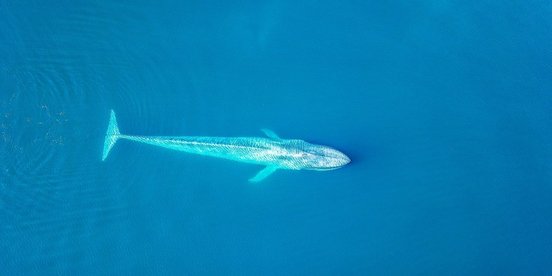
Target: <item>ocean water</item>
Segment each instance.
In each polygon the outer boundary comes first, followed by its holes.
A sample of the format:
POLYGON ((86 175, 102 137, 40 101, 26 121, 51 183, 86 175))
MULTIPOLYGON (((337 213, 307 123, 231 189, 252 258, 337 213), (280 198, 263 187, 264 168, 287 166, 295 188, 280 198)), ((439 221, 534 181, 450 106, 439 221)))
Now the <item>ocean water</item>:
POLYGON ((0 275, 551 275, 552 267, 552 9, 551 1, 381 1, 122 1, 116 0, 66 1, 1 0, 0 13, 0 275), (115 109, 122 133, 140 135, 263 136, 259 128, 270 128, 284 138, 301 139, 334 147, 351 156, 352 164, 335 171, 278 171, 257 185, 248 182, 262 167, 201 156, 195 156, 128 141, 119 141, 105 162, 100 161, 110 110, 115 109))

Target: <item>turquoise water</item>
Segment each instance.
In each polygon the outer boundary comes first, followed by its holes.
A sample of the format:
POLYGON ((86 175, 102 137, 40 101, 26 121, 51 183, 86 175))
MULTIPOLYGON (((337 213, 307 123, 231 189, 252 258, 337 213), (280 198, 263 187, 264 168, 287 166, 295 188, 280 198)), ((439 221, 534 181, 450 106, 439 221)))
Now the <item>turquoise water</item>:
POLYGON ((552 5, 547 1, 237 1, 18 1, 0 1, 0 272, 4 275, 400 275, 544 275, 552 273, 552 51, 552 5), (278 171, 257 185, 247 181, 263 167, 173 151, 127 141, 118 141, 105 162, 100 161, 110 110, 115 109, 121 131, 130 135, 263 136, 260 128, 270 128, 283 138, 294 138, 335 147, 351 157, 352 163, 336 171, 278 171))

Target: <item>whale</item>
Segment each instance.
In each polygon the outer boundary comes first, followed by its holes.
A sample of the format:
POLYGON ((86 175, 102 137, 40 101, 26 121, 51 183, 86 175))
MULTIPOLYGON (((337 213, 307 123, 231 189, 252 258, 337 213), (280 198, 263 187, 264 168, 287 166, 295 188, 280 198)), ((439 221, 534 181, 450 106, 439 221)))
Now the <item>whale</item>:
POLYGON ((328 146, 314 144, 298 139, 282 139, 273 131, 269 129, 261 129, 265 137, 220 137, 198 136, 141 136, 120 134, 115 112, 111 110, 110 117, 104 141, 102 160, 105 161, 116 142, 123 139, 187 153, 200 155, 265 166, 256 175, 249 179, 250 182, 260 182, 278 170, 310 170, 323 171, 339 169, 351 162, 350 158, 340 151, 328 146))

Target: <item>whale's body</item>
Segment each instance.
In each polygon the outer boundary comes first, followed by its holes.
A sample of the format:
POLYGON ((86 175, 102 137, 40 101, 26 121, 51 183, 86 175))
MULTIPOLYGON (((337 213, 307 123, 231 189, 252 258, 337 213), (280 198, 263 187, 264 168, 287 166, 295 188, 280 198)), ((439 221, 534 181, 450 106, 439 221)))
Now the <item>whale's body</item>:
POLYGON ((330 170, 339 168, 349 163, 350 159, 342 153, 330 147, 311 144, 302 140, 290 139, 281 139, 273 132, 267 129, 262 130, 268 137, 217 137, 195 136, 134 136, 120 134, 117 124, 115 113, 111 110, 111 116, 105 139, 102 160, 106 159, 111 149, 118 139, 124 139, 188 153, 203 155, 247 163, 267 166, 249 181, 256 182, 261 181, 278 169, 299 170, 330 170))

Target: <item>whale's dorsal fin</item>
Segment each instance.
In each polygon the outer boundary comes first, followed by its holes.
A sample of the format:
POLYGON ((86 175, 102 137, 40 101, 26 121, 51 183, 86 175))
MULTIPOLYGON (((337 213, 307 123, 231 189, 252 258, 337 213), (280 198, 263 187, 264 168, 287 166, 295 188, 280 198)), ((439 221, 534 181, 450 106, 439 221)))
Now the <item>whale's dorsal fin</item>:
POLYGON ((267 177, 269 176, 277 170, 279 168, 276 166, 267 166, 256 174, 255 176, 249 179, 249 182, 259 182, 263 180, 267 177))
POLYGON ((268 137, 274 140, 278 140, 276 141, 282 140, 275 132, 269 129, 264 128, 260 130, 268 137))

